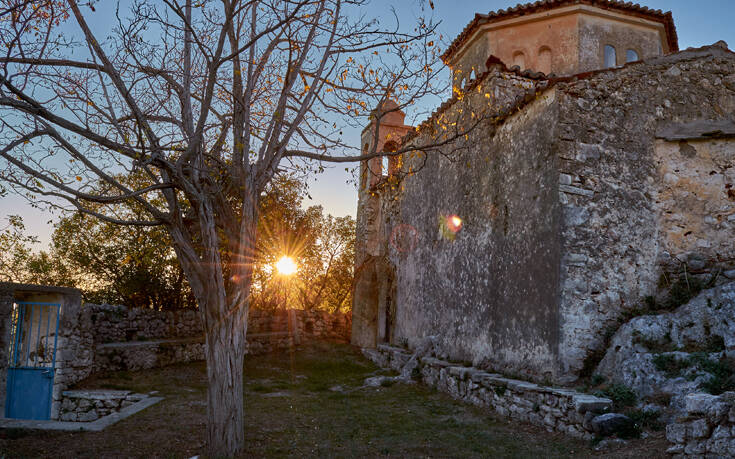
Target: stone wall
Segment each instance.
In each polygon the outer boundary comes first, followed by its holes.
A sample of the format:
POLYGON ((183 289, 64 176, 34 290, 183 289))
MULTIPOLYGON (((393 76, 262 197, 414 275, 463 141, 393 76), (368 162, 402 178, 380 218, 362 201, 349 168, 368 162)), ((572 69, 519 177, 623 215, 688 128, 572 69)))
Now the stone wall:
POLYGON ((119 305, 99 305, 87 303, 83 307, 82 312, 90 330, 94 330, 95 343, 104 343, 161 339, 185 338, 198 336, 202 336, 203 332, 198 310, 191 309, 168 311, 158 311, 150 309, 130 308, 119 305))
POLYGON ((548 299, 557 298, 559 251, 554 232, 559 225, 560 212, 554 191, 558 175, 551 146, 555 114, 551 103, 553 96, 539 103, 535 109, 496 129, 494 121, 525 100, 533 98, 541 83, 531 77, 504 71, 497 65, 476 87, 469 87, 465 95, 454 100, 447 112, 435 116, 436 122, 421 128, 421 132, 411 143, 418 145, 435 142, 432 136, 451 127, 454 116, 463 111, 469 124, 473 115, 482 122, 464 139, 458 139, 445 151, 430 151, 404 155, 403 168, 407 175, 395 189, 386 186, 362 198, 381 202, 378 238, 384 244, 370 255, 393 269, 380 269, 371 291, 362 284, 369 284, 370 267, 359 266, 354 309, 356 318, 369 318, 378 329, 378 340, 413 346, 426 335, 436 335, 453 359, 472 361, 476 366, 500 368, 517 373, 551 376, 556 367, 556 304, 548 299), (442 220, 457 214, 463 221, 463 229, 455 235, 441 231, 442 220), (409 227, 416 237, 403 247, 395 242, 396 228, 409 227), (486 110, 471 111, 477 104, 486 104, 486 110), (384 275, 394 271, 393 280, 384 275), (494 134, 496 142, 486 141, 494 134), (379 297, 376 302, 364 296, 379 297), (377 310, 366 314, 367 307, 377 310))
MULTIPOLYGON (((173 364, 205 360, 205 342, 199 315, 197 310, 165 311, 130 309, 124 306, 85 304, 79 311, 77 319, 72 326, 61 329, 58 341, 57 364, 52 411, 52 419, 59 415, 62 401, 62 392, 73 384, 99 372, 128 370, 135 371, 173 364)), ((260 354, 288 348, 309 340, 326 340, 349 342, 351 329, 351 314, 330 314, 323 311, 283 310, 272 311, 250 310, 248 322, 248 354, 260 354)))
POLYGON ((91 422, 116 412, 148 397, 146 394, 135 394, 129 391, 119 390, 93 390, 89 391, 66 391, 62 392, 59 420, 71 422, 91 422))
MULTIPOLYGON (((459 365, 430 356, 420 357, 420 364, 412 377, 420 380, 426 384, 450 395, 456 399, 491 409, 501 416, 523 422, 527 422, 544 428, 551 432, 559 432, 579 438, 590 439, 594 437, 595 424, 601 420, 612 407, 612 400, 577 392, 573 390, 544 386, 525 381, 510 379, 498 374, 487 373, 473 367, 459 365)), ((365 355, 379 366, 401 371, 412 356, 405 350, 381 344, 376 350, 364 350, 365 355)))
POLYGON ((616 326, 624 313, 643 306, 644 297, 667 295, 665 291, 684 273, 699 275, 708 280, 718 272, 722 273, 735 268, 735 249, 732 242, 735 226, 729 217, 735 210, 735 199, 730 195, 728 185, 735 183, 735 145, 733 138, 692 140, 723 129, 717 120, 727 121, 726 114, 735 112, 735 84, 728 84, 735 73, 735 54, 718 45, 653 59, 614 70, 600 72, 555 85, 559 103, 559 136, 556 142, 560 166, 559 191, 562 208, 562 247, 559 355, 563 373, 575 374, 582 370, 586 357, 605 346, 606 331, 616 326), (672 132, 684 134, 673 142, 661 139, 672 132), (686 126, 699 120, 702 128, 696 132, 686 126))
POLYGON ((672 446, 666 451, 676 457, 692 456, 697 457, 735 457, 735 392, 727 392, 719 396, 701 393, 689 394, 686 398, 686 408, 687 416, 667 426, 666 431, 666 436, 672 446))

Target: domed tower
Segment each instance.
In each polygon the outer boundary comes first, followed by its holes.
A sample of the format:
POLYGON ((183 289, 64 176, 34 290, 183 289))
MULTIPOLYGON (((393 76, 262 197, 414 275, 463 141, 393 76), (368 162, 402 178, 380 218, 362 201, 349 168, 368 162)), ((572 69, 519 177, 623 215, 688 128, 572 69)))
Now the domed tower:
POLYGON ((544 0, 484 14, 477 14, 448 48, 441 58, 451 68, 454 87, 461 87, 476 75, 485 71, 485 62, 490 55, 496 56, 510 67, 518 64, 520 68, 561 75, 568 75, 622 65, 626 63, 678 51, 678 41, 672 14, 634 4, 611 0, 544 0))

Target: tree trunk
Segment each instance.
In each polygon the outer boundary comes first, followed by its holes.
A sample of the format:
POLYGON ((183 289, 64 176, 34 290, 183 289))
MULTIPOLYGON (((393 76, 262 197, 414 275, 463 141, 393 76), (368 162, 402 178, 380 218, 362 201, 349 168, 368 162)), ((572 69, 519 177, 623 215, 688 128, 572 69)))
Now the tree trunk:
POLYGON ((237 326, 242 314, 234 314, 221 318, 222 322, 206 333, 206 353, 208 382, 207 405, 208 422, 207 427, 207 437, 208 457, 214 458, 235 456, 241 452, 244 446, 243 393, 243 371, 247 314, 245 314, 245 325, 237 326))

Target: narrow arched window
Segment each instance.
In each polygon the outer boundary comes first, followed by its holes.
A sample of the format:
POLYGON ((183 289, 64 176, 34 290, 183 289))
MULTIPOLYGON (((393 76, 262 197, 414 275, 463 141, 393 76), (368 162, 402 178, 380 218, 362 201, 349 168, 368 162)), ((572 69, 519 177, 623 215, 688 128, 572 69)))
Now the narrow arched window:
POLYGON ((546 74, 551 73, 552 63, 552 53, 549 47, 543 47, 539 50, 537 70, 546 74))
POLYGON ((616 48, 610 45, 605 45, 604 50, 604 67, 607 68, 615 67, 617 65, 616 58, 616 48))
MULTIPOLYGON (((362 176, 360 177, 363 188, 367 188, 373 180, 372 177, 376 174, 372 171, 374 160, 372 159, 368 159, 363 162, 364 167, 362 169, 362 176)), ((368 143, 365 143, 363 151, 363 154, 368 154, 370 147, 368 143)))
MULTIPOLYGON (((393 175, 396 171, 397 167, 397 156, 386 156, 388 155, 382 157, 382 176, 389 176, 393 175)), ((386 142, 383 148, 383 151, 388 152, 395 152, 398 148, 398 144, 395 140, 391 140, 386 142)))
POLYGON ((521 69, 525 69, 525 56, 523 52, 518 51, 513 54, 512 63, 513 66, 518 65, 521 69))
POLYGON ((634 50, 629 48, 626 52, 626 62, 632 62, 637 61, 640 59, 638 53, 634 50))

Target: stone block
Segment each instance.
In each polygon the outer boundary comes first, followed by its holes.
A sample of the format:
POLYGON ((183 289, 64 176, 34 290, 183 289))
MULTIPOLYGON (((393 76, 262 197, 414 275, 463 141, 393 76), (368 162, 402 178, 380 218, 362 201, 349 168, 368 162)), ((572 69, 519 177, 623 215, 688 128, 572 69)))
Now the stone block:
POLYGON ((630 429, 633 425, 633 421, 628 417, 622 414, 616 413, 609 413, 597 416, 591 420, 590 425, 592 431, 601 436, 609 436, 622 431, 630 429))
POLYGON ((589 411, 596 413, 603 413, 611 410, 613 405, 612 399, 604 398, 586 394, 577 394, 572 397, 575 411, 581 414, 583 414, 589 411))
POLYGON ((686 410, 689 415, 706 414, 713 404, 719 401, 719 397, 710 394, 702 393, 693 393, 686 396, 685 400, 686 410))
POLYGON ((529 392, 536 391, 540 388, 538 385, 533 383, 517 380, 512 380, 508 382, 507 387, 512 390, 518 392, 529 392))
POLYGON ((76 404, 72 399, 68 398, 64 398, 61 405, 61 410, 65 412, 72 411, 76 409, 76 404))
POLYGON ((100 418, 96 410, 93 409, 87 412, 78 414, 78 419, 76 419, 80 422, 91 422, 96 420, 100 418))
POLYGON ((683 444, 686 442, 687 436, 687 429, 685 424, 678 423, 674 423, 666 426, 666 438, 670 443, 683 444))
POLYGON ((710 433, 710 428, 705 419, 698 419, 691 422, 687 425, 687 438, 700 439, 708 437, 710 433))
POLYGON ((75 412, 68 412, 61 414, 61 415, 59 419, 61 421, 72 422, 76 422, 77 420, 77 413, 75 412))
POLYGON ((684 451, 688 455, 703 455, 706 451, 705 442, 696 440, 691 440, 686 446, 684 451))

